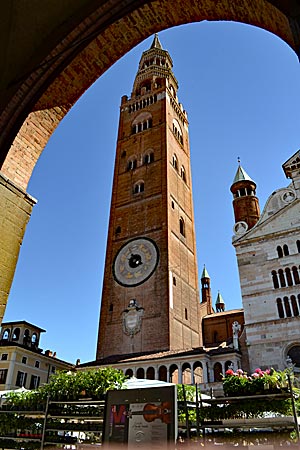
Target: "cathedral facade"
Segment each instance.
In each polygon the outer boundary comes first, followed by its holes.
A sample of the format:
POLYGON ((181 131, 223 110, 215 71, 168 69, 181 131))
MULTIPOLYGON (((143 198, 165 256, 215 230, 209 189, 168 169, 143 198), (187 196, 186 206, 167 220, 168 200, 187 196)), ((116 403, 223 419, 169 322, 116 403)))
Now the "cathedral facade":
POLYGON ((273 367, 278 370, 282 370, 293 364, 295 372, 300 369, 300 228, 300 151, 298 151, 282 165, 283 170, 290 183, 287 187, 279 188, 270 195, 260 215, 258 201, 255 192, 256 184, 240 166, 231 187, 235 217, 233 244, 235 248, 239 272, 245 322, 245 342, 249 360, 250 369, 273 367))

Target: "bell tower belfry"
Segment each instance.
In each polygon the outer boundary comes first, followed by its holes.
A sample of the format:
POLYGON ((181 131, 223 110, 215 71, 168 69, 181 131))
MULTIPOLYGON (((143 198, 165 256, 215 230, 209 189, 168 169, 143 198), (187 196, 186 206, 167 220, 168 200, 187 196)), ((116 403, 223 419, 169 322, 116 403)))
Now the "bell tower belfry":
POLYGON ((122 96, 121 105, 106 255, 97 350, 97 360, 112 355, 182 349, 201 346, 201 322, 195 237, 187 115, 177 97, 178 84, 172 70, 173 63, 169 53, 163 49, 156 34, 150 48, 143 52, 133 86, 131 97, 122 96))

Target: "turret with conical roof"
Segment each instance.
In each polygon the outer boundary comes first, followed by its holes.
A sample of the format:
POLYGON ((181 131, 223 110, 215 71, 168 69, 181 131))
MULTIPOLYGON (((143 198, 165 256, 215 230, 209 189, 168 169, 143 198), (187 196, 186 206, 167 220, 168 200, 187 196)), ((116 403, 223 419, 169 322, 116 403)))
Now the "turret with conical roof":
POLYGON ((225 303, 223 298, 219 291, 218 292, 218 293, 215 305, 216 305, 216 312, 221 312, 225 311, 225 303))
POLYGON ((201 296, 202 304, 206 303, 207 310, 207 314, 211 314, 214 312, 212 306, 212 299, 210 283, 210 277, 208 273, 205 264, 204 266, 201 277, 201 296))
POLYGON ((256 224, 259 219, 260 215, 259 202, 256 196, 256 184, 250 177, 242 167, 239 160, 238 161, 239 165, 237 171, 230 189, 233 195, 233 205, 235 220, 234 230, 236 234, 240 234, 252 228, 256 224))

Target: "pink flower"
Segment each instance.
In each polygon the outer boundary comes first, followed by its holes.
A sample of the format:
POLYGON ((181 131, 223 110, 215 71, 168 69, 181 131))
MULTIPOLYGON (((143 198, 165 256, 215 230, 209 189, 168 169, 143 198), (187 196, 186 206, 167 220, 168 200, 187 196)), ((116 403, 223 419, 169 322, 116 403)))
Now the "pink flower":
POLYGON ((256 372, 252 374, 251 377, 255 379, 255 378, 259 378, 260 376, 260 374, 256 372))
POLYGON ((257 370, 256 368, 254 372, 256 373, 260 373, 263 371, 259 368, 257 368, 257 370))
POLYGON ((234 371, 232 369, 228 369, 225 373, 225 375, 232 376, 230 375, 234 375, 234 371))
POLYGON ((244 373, 242 369, 237 369, 237 374, 241 375, 245 374, 244 373))

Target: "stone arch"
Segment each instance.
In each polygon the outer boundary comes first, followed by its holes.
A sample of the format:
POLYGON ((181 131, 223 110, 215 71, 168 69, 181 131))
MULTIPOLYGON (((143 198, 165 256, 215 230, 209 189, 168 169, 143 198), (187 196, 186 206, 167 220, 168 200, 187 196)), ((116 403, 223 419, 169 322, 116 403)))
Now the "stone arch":
POLYGON ((194 377, 194 383, 197 384, 203 383, 203 366, 201 362, 199 361, 195 361, 193 365, 194 377))
POLYGON ((20 328, 18 327, 14 329, 12 337, 12 341, 18 341, 20 336, 20 328))
POLYGON ((172 364, 169 369, 169 374, 170 382, 178 384, 179 382, 179 372, 177 364, 172 364))
POLYGON ((291 358, 293 365, 294 363, 295 368, 300 369, 300 347, 299 343, 295 343, 291 345, 290 346, 287 351, 287 356, 291 358))
POLYGON ((153 380, 155 380, 155 371, 154 367, 151 366, 147 368, 146 375, 146 379, 153 380))
POLYGON ((162 381, 168 381, 167 378, 167 367, 164 365, 163 365, 159 367, 159 380, 162 381))
POLYGON ((222 381, 222 366, 220 362, 216 362, 213 369, 214 371, 214 380, 215 382, 219 382, 222 381))
POLYGON ((130 368, 129 368, 125 371, 125 375, 129 377, 133 377, 133 370, 130 368))
MULTIPOLYGON (((184 10, 180 1, 176 0, 172 3, 172 14, 167 0, 133 0, 129 2, 119 2, 115 0, 100 4, 91 0, 83 0, 79 2, 60 2, 60 8, 52 8, 48 1, 47 14, 42 14, 43 5, 36 1, 34 9, 25 11, 26 19, 19 3, 12 11, 4 1, 1 10, 14 26, 10 31, 14 36, 14 40, 9 37, 2 41, 15 46, 6 49, 8 64, 12 71, 0 87, 1 91, 0 116, 0 167, 4 189, 8 181, 14 184, 19 196, 32 205, 27 205, 22 224, 18 224, 20 231, 12 250, 3 283, 5 290, 0 285, 1 304, 5 305, 13 277, 23 235, 34 201, 25 192, 33 170, 50 137, 62 119, 81 96, 105 71, 132 48, 155 32, 171 27, 205 20, 216 21, 220 20, 241 22, 260 27, 277 35, 295 50, 299 48, 298 24, 291 6, 282 0, 273 1, 261 0, 242 0, 236 4, 226 0, 219 0, 217 6, 214 0, 199 1, 186 0, 184 10), (45 39, 36 46, 42 29, 45 39), (23 26, 25 19, 27 26, 23 26)), ((0 235, 5 237, 8 232, 6 228, 0 231, 0 235)), ((6 193, 0 191, 0 201, 6 193)), ((0 322, 4 312, 3 307, 0 313, 0 322)), ((7 33, 7 28, 3 27, 2 33, 7 33)), ((4 245, 0 241, 0 251, 4 245)))
POLYGON ((144 368, 141 367, 137 369, 136 376, 137 379, 144 379, 145 377, 145 372, 144 368))
POLYGON ((187 362, 182 365, 182 383, 185 384, 192 384, 192 378, 191 367, 190 363, 187 362))

